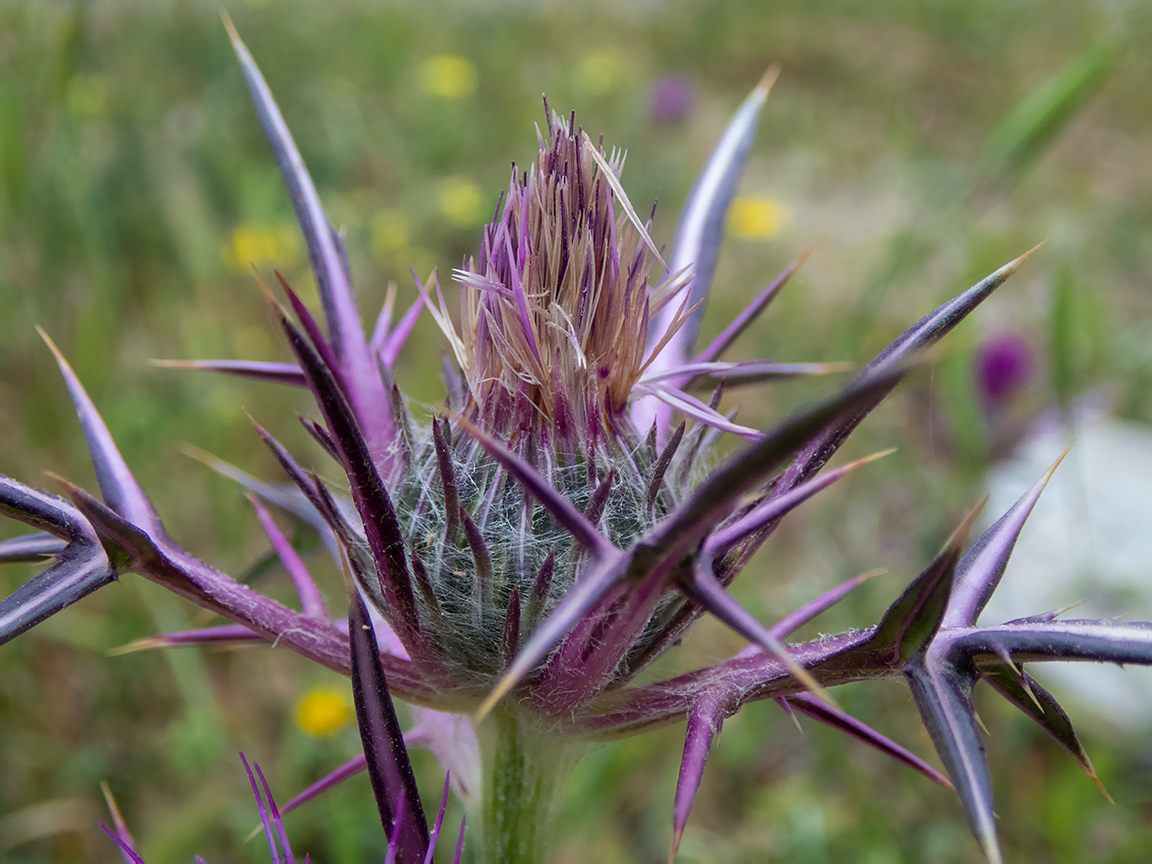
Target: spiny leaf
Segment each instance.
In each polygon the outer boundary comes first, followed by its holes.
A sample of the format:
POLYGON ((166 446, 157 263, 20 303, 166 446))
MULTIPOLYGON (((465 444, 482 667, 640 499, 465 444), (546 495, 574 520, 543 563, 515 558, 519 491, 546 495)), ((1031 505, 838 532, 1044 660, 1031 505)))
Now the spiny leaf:
POLYGON ((1114 803, 1099 778, 1067 714, 1052 695, 1035 680, 1024 672, 1006 664, 981 664, 980 675, 1006 699, 1034 720, 1077 761, 1084 773, 1093 781, 1110 803, 1114 803))
POLYGON ((118 576, 100 543, 92 537, 74 540, 57 553, 54 564, 18 588, 0 602, 0 644, 3 644, 96 590, 115 581, 118 576))
POLYGON ((329 326, 332 345, 338 357, 343 358, 354 348, 366 343, 350 285, 340 258, 335 234, 324 211, 315 187, 269 88, 254 60, 226 15, 224 22, 248 86, 261 123, 279 165, 301 228, 303 232, 329 326))
POLYGON ((406 555, 404 538, 394 509, 359 426, 358 422, 331 371, 280 309, 280 321, 295 355, 306 375, 333 438, 340 450, 344 468, 351 483, 354 500, 364 526, 391 623, 410 655, 419 662, 425 653, 406 555))
POLYGON ((43 561, 56 555, 66 547, 67 543, 59 538, 44 532, 37 532, 32 534, 17 536, 4 541, 0 541, 0 563, 31 562, 43 561))
POLYGON ((57 347, 42 329, 40 334, 55 357, 72 399, 90 455, 103 498, 113 511, 158 537, 163 537, 163 527, 151 503, 134 477, 117 448, 106 426, 79 380, 57 347))
POLYGON ((940 627, 946 609, 957 564, 960 559, 961 549, 974 522, 983 506, 983 500, 968 514, 949 540, 942 551, 912 583, 886 613, 873 636, 872 643, 879 651, 892 652, 892 661, 902 665, 925 651, 940 627))
POLYGON ((978 538, 957 565, 952 595, 944 619, 943 626, 950 627, 970 626, 974 624, 997 588, 1020 533, 1040 496, 1056 469, 1071 449, 1069 446, 1056 460, 1041 479, 1027 492, 993 525, 978 538))
POLYGON ((298 387, 307 387, 307 382, 299 367, 294 364, 258 361, 220 360, 172 360, 156 359, 149 362, 154 366, 165 368, 190 369, 215 372, 250 379, 275 383, 298 387))
POLYGON ((684 751, 681 761, 675 794, 673 817, 673 835, 668 860, 670 864, 675 860, 692 806, 702 778, 704 768, 712 743, 721 730, 728 706, 718 692, 709 689, 693 705, 688 714, 684 751))
POLYGON ((845 733, 880 752, 911 768, 939 785, 954 791, 952 783, 926 762, 857 719, 806 694, 799 694, 782 700, 785 704, 829 726, 845 733))
POLYGON ((733 321, 702 351, 692 359, 696 362, 708 362, 718 360, 728 348, 766 308, 810 255, 813 250, 810 248, 788 265, 733 321))
MULTIPOLYGON (((910 327, 866 365, 856 380, 868 380, 879 371, 904 362, 932 345, 948 333, 1013 274, 1043 243, 1035 247, 997 270, 966 291, 945 303, 910 327)), ((856 427, 891 391, 897 382, 893 381, 889 388, 877 391, 872 401, 832 426, 807 446, 785 473, 779 485, 780 490, 792 488, 812 476, 823 467, 856 427)))
POLYGON ((977 675, 970 662, 956 668, 930 651, 927 655, 915 657, 905 668, 905 675, 926 728, 960 798, 971 830, 989 864, 1001 864, 1002 859, 996 833, 992 786, 980 729, 976 719, 972 691, 977 675))
POLYGON ((750 535, 777 521, 802 503, 848 474, 892 453, 895 449, 888 449, 855 461, 801 484, 782 494, 769 494, 765 500, 735 521, 714 532, 706 539, 704 547, 705 553, 720 556, 750 535))
POLYGON ((352 590, 349 626, 352 654, 352 677, 354 701, 369 774, 383 827, 398 849, 398 860, 407 864, 424 861, 429 845, 429 835, 414 775, 387 684, 369 614, 358 592, 352 590), (405 804, 402 814, 398 812, 401 799, 405 804))
POLYGON ((724 220, 751 151, 762 109, 779 73, 778 67, 771 67, 753 91, 740 106, 729 123, 690 192, 677 226, 670 255, 668 273, 675 273, 686 267, 692 268, 692 277, 688 292, 688 306, 699 304, 691 320, 677 336, 681 358, 687 356, 694 345, 705 307, 703 302, 709 295, 723 237, 724 220))

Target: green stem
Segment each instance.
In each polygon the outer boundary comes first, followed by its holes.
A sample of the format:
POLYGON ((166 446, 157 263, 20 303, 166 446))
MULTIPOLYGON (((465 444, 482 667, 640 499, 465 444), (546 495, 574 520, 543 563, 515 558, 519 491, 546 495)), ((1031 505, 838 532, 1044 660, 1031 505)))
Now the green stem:
POLYGON ((542 864, 548 850, 558 788, 572 755, 572 745, 559 738, 545 736, 528 729, 521 719, 504 710, 497 710, 489 721, 489 745, 485 754, 489 765, 483 805, 483 860, 489 864, 542 864))

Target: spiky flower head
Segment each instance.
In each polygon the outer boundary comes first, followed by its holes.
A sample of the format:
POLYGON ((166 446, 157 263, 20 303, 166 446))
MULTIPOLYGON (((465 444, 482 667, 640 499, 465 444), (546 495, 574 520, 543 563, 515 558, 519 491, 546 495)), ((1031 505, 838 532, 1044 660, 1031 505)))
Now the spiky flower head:
POLYGON ((522 174, 513 164, 511 181, 495 222, 485 227, 478 258, 471 258, 452 275, 463 287, 460 337, 446 317, 438 315, 469 386, 469 411, 483 427, 507 441, 531 434, 544 446, 593 450, 605 437, 617 436, 628 403, 646 365, 645 358, 663 346, 647 347, 650 317, 674 298, 675 280, 668 279, 651 291, 647 280, 653 263, 662 261, 618 180, 625 159, 622 153, 607 154, 568 118, 551 114, 546 137, 538 131, 540 153, 522 174))
POLYGON ((998 861, 990 782, 972 700, 973 685, 983 677, 1054 736, 1096 777, 1062 709, 1017 663, 1051 658, 1152 664, 1152 624, 1057 620, 1055 612, 991 627, 977 625, 1047 475, 964 552, 975 510, 875 626, 785 646, 780 641, 865 580, 851 578, 767 627, 734 601, 726 589, 787 512, 870 459, 820 473, 849 434, 898 385, 913 357, 942 337, 1018 269, 1028 252, 915 322, 834 395, 762 432, 739 426, 689 391, 712 379, 733 385, 825 370, 823 365, 723 362, 722 355, 776 295, 800 262, 789 267, 703 349, 694 346, 725 220, 771 82, 768 75, 734 115, 688 199, 665 263, 620 185, 623 156, 605 152, 568 119, 551 116, 533 165, 517 172, 476 257, 455 273, 464 297, 459 333, 437 284, 393 326, 391 297, 370 339, 361 326, 341 237, 333 231, 271 93, 235 32, 233 42, 307 241, 328 328, 326 333, 286 282, 276 310, 296 363, 213 361, 185 364, 310 388, 321 416, 304 424, 346 477, 346 486, 324 483, 258 426, 290 481, 287 490, 214 463, 263 498, 315 528, 348 578, 350 616, 333 619, 306 566, 261 504, 256 511, 300 598, 299 612, 255 592, 189 554, 171 538, 73 371, 52 344, 92 454, 102 499, 62 480, 70 502, 0 475, 0 508, 37 531, 0 544, 0 561, 55 559, 44 572, 0 602, 1 642, 132 570, 231 620, 231 624, 149 640, 158 646, 269 641, 350 676, 365 755, 338 773, 368 768, 394 861, 427 862, 439 828, 429 830, 388 691, 423 709, 419 736, 451 769, 462 797, 475 799, 476 735, 469 719, 437 712, 471 712, 474 723, 492 714, 496 729, 484 769, 484 849, 490 862, 539 861, 547 832, 542 795, 559 741, 623 736, 687 719, 687 733, 675 801, 673 858, 711 745, 724 719, 752 700, 772 699, 847 733, 946 786, 948 781, 917 757, 830 704, 822 687, 888 675, 905 677, 986 858, 998 861), (423 305, 432 312, 449 340, 456 363, 446 363, 447 411, 424 425, 410 415, 391 368, 423 305), (651 684, 634 679, 707 611, 751 641, 747 650, 711 666, 651 684), (710 466, 706 453, 724 430, 751 442, 731 459, 710 466))

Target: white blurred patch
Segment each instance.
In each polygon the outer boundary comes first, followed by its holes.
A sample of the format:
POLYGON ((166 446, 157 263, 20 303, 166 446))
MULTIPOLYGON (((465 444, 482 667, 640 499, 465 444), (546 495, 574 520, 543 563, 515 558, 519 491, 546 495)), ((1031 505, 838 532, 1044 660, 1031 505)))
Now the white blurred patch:
MULTIPOLYGON (((1118 616, 1131 620, 1152 620, 1152 427, 1097 414, 1078 419, 1075 435, 1055 424, 1046 424, 1020 445, 1012 459, 995 468, 988 478, 990 500, 985 512, 991 520, 1008 509, 1047 469, 1074 437, 1076 444, 1041 497, 1020 538, 1002 582, 980 621, 991 624, 1081 603, 1062 618, 1100 618, 1118 616)), ((1029 669, 1065 706, 1075 721, 1089 715, 1132 732, 1152 728, 1152 669, 1085 663, 1032 664, 1029 669)))

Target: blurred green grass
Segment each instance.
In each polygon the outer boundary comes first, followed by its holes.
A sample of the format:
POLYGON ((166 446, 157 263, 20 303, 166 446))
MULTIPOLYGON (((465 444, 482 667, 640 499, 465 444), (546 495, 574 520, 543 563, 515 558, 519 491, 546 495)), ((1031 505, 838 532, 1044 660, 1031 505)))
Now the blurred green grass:
MULTIPOLYGON (((345 227, 364 316, 370 322, 391 280, 412 300, 409 266, 446 271, 475 249, 478 226, 506 184, 510 161, 532 158, 541 97, 630 153, 623 179, 639 209, 658 198, 657 241, 669 240, 677 208, 728 115, 771 62, 783 66, 741 194, 782 202, 790 218, 773 242, 728 241, 704 333, 714 330, 796 254, 819 243, 799 279, 739 347, 741 358, 861 360, 924 311, 1049 235, 1051 243, 953 339, 941 372, 914 384, 862 430, 853 454, 897 444, 901 451, 808 508, 777 534, 741 587, 746 601, 771 618, 837 580, 877 565, 892 570, 820 623, 823 631, 870 623, 980 491, 986 451, 967 407, 971 350, 983 334, 1011 328, 1027 334, 1042 362, 1022 410, 1034 414, 1092 386, 1110 385, 1125 415, 1147 421, 1152 402, 1149 347, 1152 204, 1146 8, 1069 2, 727 2, 606 3, 238 4, 229 11, 271 83, 335 222, 345 227), (680 124, 652 120, 649 88, 668 74, 691 82, 693 108, 680 124), (468 61, 446 71, 428 63, 446 55, 468 61)), ((309 410, 304 396, 148 366, 151 357, 285 357, 244 256, 311 290, 291 213, 213 4, 108 2, 0 6, 0 466, 37 485, 45 467, 85 484, 92 479, 65 393, 32 325, 43 325, 70 358, 177 539, 197 554, 235 574, 262 551, 255 519, 236 489, 176 452, 185 440, 268 478, 277 476, 242 407, 297 449, 308 446, 292 415, 309 410)), ((291 725, 292 704, 327 674, 279 651, 106 655, 108 648, 201 619, 185 604, 131 576, 0 651, 0 858, 23 863, 111 860, 97 784, 109 781, 151 864, 189 860, 195 851, 215 862, 267 860, 258 843, 240 846, 256 817, 234 751, 260 759, 282 801, 354 751, 355 731, 313 742, 291 725)), ((681 861, 971 861, 976 853, 957 803, 945 792, 808 723, 802 737, 774 706, 756 706, 729 721, 710 762, 681 861)), ((1151 755, 1146 744, 1088 724, 1082 734, 1118 806, 1112 808, 1039 732, 990 701, 984 709, 1009 861, 1143 861, 1152 843, 1151 755)), ((682 730, 594 748, 574 772, 559 828, 562 862, 664 860, 682 730)), ((318 861, 358 861, 379 853, 381 836, 363 777, 290 818, 297 846, 318 861)), ((923 755, 931 751, 904 687, 894 683, 845 689, 844 706, 923 755)), ((408 393, 436 405, 439 337, 424 319, 397 373, 408 393)), ((820 387, 809 382, 740 397, 745 422, 764 423, 820 387)), ((676 663, 698 662, 738 647, 720 628, 701 627, 676 663)), ((0 591, 15 587, 30 570, 0 570, 0 591)), ((435 789, 435 764, 422 757, 417 765, 435 789)))

